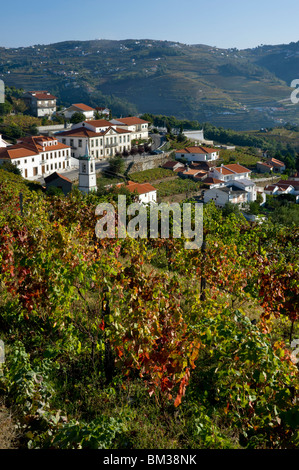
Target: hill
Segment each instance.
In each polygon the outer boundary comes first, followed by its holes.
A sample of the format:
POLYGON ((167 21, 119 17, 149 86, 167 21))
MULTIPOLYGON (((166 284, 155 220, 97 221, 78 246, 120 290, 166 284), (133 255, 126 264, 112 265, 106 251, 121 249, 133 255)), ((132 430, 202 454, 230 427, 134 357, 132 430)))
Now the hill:
POLYGON ((99 105, 111 106, 114 115, 150 112, 154 114, 174 115, 180 118, 195 119, 201 122, 210 122, 215 125, 241 130, 254 129, 288 122, 299 123, 297 107, 290 102, 291 89, 290 83, 295 77, 298 69, 299 43, 280 46, 266 46, 249 50, 221 49, 204 45, 188 45, 169 41, 139 40, 112 41, 108 40, 96 40, 92 41, 70 41, 47 45, 39 45, 23 48, 1 48, 0 75, 7 85, 30 89, 47 88, 58 97, 60 104, 69 105, 74 102, 84 102, 92 106, 99 105))

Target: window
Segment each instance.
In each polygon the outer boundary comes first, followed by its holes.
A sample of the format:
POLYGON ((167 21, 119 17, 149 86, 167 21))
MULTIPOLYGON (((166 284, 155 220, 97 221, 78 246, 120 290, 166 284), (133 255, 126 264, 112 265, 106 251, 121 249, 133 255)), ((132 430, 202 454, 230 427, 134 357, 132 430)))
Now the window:
POLYGON ((98 147, 98 139, 96 139, 95 144, 96 147, 98 147))
POLYGON ((57 169, 57 163, 55 163, 55 169, 57 169))
POLYGON ((93 172, 93 164, 91 163, 90 167, 90 171, 93 172))
POLYGON ((95 141, 91 140, 90 139, 91 147, 94 147, 94 142, 95 141))
POLYGON ((32 158, 32 162, 34 162, 34 158, 32 158))
POLYGON ((62 156, 65 156, 65 151, 63 149, 62 154, 62 156))
POLYGON ((82 173, 86 173, 86 163, 83 163, 82 166, 82 173))
POLYGON ((41 158, 42 161, 44 161, 44 155, 42 155, 41 158))
POLYGON ((78 144, 79 147, 82 147, 82 139, 79 139, 78 144))
POLYGON ((66 144, 66 139, 64 138, 62 138, 62 143, 65 144, 66 144))
POLYGON ((58 155, 60 158, 61 156, 61 152, 59 150, 58 155))
POLYGON ((50 156, 51 160, 53 157, 53 153, 51 151, 50 156))
POLYGON ((73 139, 70 139, 70 146, 73 146, 73 139))
POLYGON ((26 160, 25 158, 24 163, 27 164, 27 159, 26 160))
POLYGON ((53 164, 51 164, 51 170, 53 170, 53 164))
POLYGON ((122 137, 120 135, 119 140, 119 142, 122 143, 122 137))
POLYGON ((101 137, 100 142, 101 147, 103 144, 103 139, 101 137))

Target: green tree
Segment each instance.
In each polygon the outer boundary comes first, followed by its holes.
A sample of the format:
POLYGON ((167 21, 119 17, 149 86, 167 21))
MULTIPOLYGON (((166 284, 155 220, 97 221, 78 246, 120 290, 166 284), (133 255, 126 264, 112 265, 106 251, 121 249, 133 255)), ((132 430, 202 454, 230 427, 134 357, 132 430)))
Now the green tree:
POLYGON ((10 161, 4 161, 0 167, 0 168, 4 170, 12 173, 17 175, 21 175, 21 170, 14 164, 10 161))
POLYGON ((76 124, 77 124, 86 120, 86 118, 84 114, 80 112, 77 112, 73 114, 70 120, 71 123, 76 124))
POLYGON ((125 170, 125 165, 124 161, 120 156, 116 155, 116 156, 110 159, 109 162, 108 172, 116 175, 119 174, 123 174, 125 170))

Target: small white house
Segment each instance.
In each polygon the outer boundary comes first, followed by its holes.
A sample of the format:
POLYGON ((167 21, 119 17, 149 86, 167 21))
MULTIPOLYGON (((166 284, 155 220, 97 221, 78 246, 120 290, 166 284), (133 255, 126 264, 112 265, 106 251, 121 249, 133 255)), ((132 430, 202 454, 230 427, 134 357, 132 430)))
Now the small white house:
POLYGON ((207 203, 214 200, 215 205, 219 207, 224 207, 226 203, 231 203, 240 205, 244 203, 250 203, 250 195, 247 191, 240 189, 235 186, 230 187, 222 187, 211 189, 206 190, 204 193, 204 202, 207 203))
POLYGON ((85 115, 86 120, 90 120, 94 119, 95 109, 82 103, 75 103, 77 104, 72 104, 70 107, 63 110, 58 113, 61 114, 67 119, 71 119, 74 114, 77 113, 81 113, 85 115))
POLYGON ((138 202, 141 203, 147 204, 152 203, 156 203, 157 201, 157 191, 151 184, 147 183, 141 183, 143 184, 136 183, 132 181, 127 181, 129 182, 125 185, 124 186, 122 182, 116 186, 120 187, 124 187, 132 193, 136 193, 138 197, 138 202))
POLYGON ((246 178, 242 178, 237 180, 236 180, 226 183, 226 186, 229 187, 235 186, 236 187, 247 192, 248 192, 249 203, 250 202, 255 202, 257 198, 257 194, 256 185, 253 181, 246 178))
POLYGON ((243 179, 243 178, 248 179, 250 178, 251 171, 245 167, 236 163, 238 164, 231 164, 223 165, 223 164, 219 167, 212 168, 209 172, 209 176, 225 181, 225 182, 243 179))
POLYGON ((187 159, 188 162, 199 162, 214 161, 218 159, 219 157, 219 150, 212 148, 201 146, 195 146, 191 147, 188 147, 181 150, 177 150, 176 153, 176 159, 183 158, 187 159))

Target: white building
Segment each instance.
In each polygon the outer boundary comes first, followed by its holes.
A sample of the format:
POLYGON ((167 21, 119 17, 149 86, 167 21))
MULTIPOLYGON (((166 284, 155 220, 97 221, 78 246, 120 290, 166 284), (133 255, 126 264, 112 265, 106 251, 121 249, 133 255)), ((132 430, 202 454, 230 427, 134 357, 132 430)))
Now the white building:
POLYGON ((48 92, 46 91, 30 91, 23 94, 22 98, 28 107, 31 113, 32 114, 37 117, 52 116, 56 111, 56 102, 57 98, 48 92))
MULTIPOLYGON (((71 154, 74 159, 78 159, 80 156, 84 156, 87 143, 91 156, 98 160, 103 160, 112 157, 117 153, 121 153, 125 150, 130 151, 131 147, 131 132, 124 128, 121 128, 111 122, 104 120, 90 120, 72 126, 72 129, 60 132, 55 135, 60 142, 71 147, 71 154)), ((72 164, 76 164, 74 160, 72 160, 72 164)))
POLYGON ((66 108, 58 113, 58 114, 62 115, 67 119, 71 119, 74 114, 77 113, 81 113, 85 115, 86 120, 90 120, 94 119, 94 117, 96 110, 93 108, 82 103, 75 103, 77 104, 72 104, 70 107, 66 108))
POLYGON ((231 164, 223 165, 223 164, 219 167, 211 168, 209 172, 209 176, 222 180, 226 182, 233 180, 237 180, 245 178, 248 179, 250 178, 251 171, 245 167, 241 165, 237 164, 231 164))
POLYGON ((148 132, 149 132, 148 128, 149 122, 141 119, 137 117, 128 117, 124 118, 114 119, 110 121, 113 125, 116 125, 131 132, 131 140, 148 140, 149 136, 148 132))
POLYGON ((219 150, 212 148, 201 146, 194 146, 192 147, 188 147, 181 150, 177 150, 176 153, 176 159, 183 158, 187 159, 188 162, 203 162, 214 161, 218 159, 219 157, 219 150))
POLYGON ((256 185, 252 180, 245 178, 241 178, 241 179, 230 181, 225 186, 229 188, 234 186, 235 187, 245 191, 248 193, 248 198, 249 202, 251 202, 256 201, 257 195, 256 185))
POLYGON ((87 143, 86 148, 85 155, 79 157, 79 184, 78 189, 82 192, 88 194, 94 191, 97 191, 96 177, 95 164, 95 158, 89 155, 89 149, 87 143))
POLYGON ((209 189, 204 192, 204 202, 207 203, 214 200, 215 205, 219 207, 224 207, 226 203, 231 203, 241 205, 239 204, 250 203, 250 193, 239 188, 235 186, 229 186, 231 187, 224 186, 226 187, 222 187, 211 189, 209 189))
POLYGON ((136 194, 139 203, 147 204, 152 203, 156 203, 157 201, 157 191, 151 184, 147 183, 141 183, 143 184, 136 183, 132 181, 127 181, 129 182, 125 185, 124 186, 122 182, 116 186, 120 187, 124 187, 132 193, 136 194))
POLYGON ((8 146, 9 144, 3 139, 1 133, 0 136, 0 148, 3 148, 8 146))
POLYGON ((21 171, 22 176, 25 178, 30 178, 37 177, 49 174, 56 170, 61 170, 70 168, 70 161, 71 151, 70 147, 61 143, 54 137, 37 136, 33 136, 17 140, 17 145, 13 145, 0 149, 0 164, 6 161, 10 161, 18 167, 21 171))

